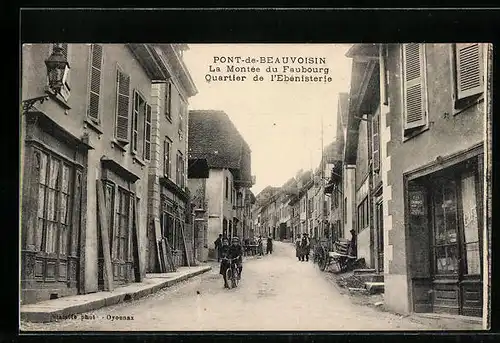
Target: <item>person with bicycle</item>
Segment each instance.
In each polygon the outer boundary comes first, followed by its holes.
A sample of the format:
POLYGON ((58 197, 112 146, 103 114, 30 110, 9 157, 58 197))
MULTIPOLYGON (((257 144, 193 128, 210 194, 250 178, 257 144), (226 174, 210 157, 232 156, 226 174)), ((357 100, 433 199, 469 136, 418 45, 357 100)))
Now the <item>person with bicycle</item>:
POLYGON ((222 251, 225 253, 221 261, 220 274, 222 274, 224 279, 224 288, 229 288, 228 281, 226 275, 227 268, 231 268, 231 264, 235 263, 237 267, 239 272, 238 278, 241 278, 242 268, 242 260, 243 250, 238 237, 234 236, 232 239, 232 244, 222 251))

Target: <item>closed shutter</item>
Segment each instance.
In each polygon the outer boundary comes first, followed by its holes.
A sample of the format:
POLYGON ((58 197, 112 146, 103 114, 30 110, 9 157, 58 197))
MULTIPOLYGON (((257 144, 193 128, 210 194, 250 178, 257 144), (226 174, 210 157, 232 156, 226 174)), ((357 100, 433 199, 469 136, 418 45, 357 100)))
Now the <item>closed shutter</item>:
POLYGON ((130 77, 119 70, 117 72, 117 96, 116 119, 116 139, 122 142, 128 143, 129 121, 129 115, 130 85, 130 77))
POLYGON ((456 44, 457 82, 457 93, 458 99, 462 99, 466 97, 478 94, 482 92, 484 87, 483 80, 483 69, 481 45, 479 43, 456 44))
POLYGON ((380 168, 380 137, 379 133, 380 123, 380 117, 381 116, 377 115, 373 117, 372 125, 373 139, 373 166, 375 171, 378 171, 380 168))
POLYGON ((96 121, 99 120, 99 110, 100 88, 101 79, 102 59, 103 58, 102 51, 102 45, 96 44, 91 44, 91 61, 90 82, 89 103, 87 111, 88 116, 96 121))
POLYGON ((426 124, 426 114, 425 103, 426 101, 424 89, 424 75, 423 52, 423 44, 403 44, 404 77, 403 84, 404 82, 404 129, 410 129, 415 128, 426 124))
POLYGON ((138 142, 138 138, 139 134, 138 129, 138 125, 140 106, 140 99, 139 95, 135 90, 134 93, 133 107, 132 118, 132 132, 131 130, 132 138, 131 136, 132 145, 131 143, 132 152, 135 153, 137 152, 138 142))
POLYGON ((149 161, 151 158, 151 106, 148 104, 146 104, 145 128, 144 137, 144 158, 149 161))

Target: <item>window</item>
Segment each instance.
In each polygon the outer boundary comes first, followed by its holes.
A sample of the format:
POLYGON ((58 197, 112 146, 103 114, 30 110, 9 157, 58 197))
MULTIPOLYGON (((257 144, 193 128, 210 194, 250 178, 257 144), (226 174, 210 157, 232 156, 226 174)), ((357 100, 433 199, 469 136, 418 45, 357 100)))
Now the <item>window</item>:
POLYGON ((178 130, 179 140, 182 141, 184 134, 184 120, 186 113, 186 104, 182 99, 180 102, 179 125, 178 130))
POLYGON ((117 72, 116 89, 117 93, 116 104, 116 116, 115 135, 117 140, 122 143, 128 144, 129 140, 128 134, 129 130, 129 118, 130 84, 130 77, 124 73, 118 68, 117 72))
POLYGON ((380 137, 379 133, 380 127, 380 114, 376 114, 372 119, 372 150, 373 168, 375 172, 376 172, 380 170, 380 137))
POLYGON ((143 155, 145 160, 149 161, 151 158, 151 136, 152 134, 151 129, 152 131, 151 125, 152 121, 151 106, 148 104, 146 104, 146 111, 144 127, 144 150, 143 155))
POLYGON ((403 44, 403 99, 404 115, 403 126, 405 137, 411 136, 426 127, 428 119, 427 114, 427 99, 425 81, 425 76, 424 45, 412 43, 413 44, 403 44))
POLYGON ((167 137, 165 137, 164 144, 164 150, 163 169, 163 173, 165 177, 170 178, 171 176, 171 149, 172 141, 167 137))
POLYGON ((48 253, 66 255, 68 251, 69 242, 68 237, 70 233, 69 227, 70 223, 70 211, 72 195, 72 179, 74 168, 60 159, 47 153, 38 151, 40 159, 39 190, 38 194, 37 217, 36 249, 40 251, 48 253))
POLYGON ((479 234, 479 226, 477 213, 478 209, 476 195, 475 175, 471 173, 462 175, 461 182, 462 200, 463 220, 464 234, 465 266, 464 270, 467 275, 481 275, 480 247, 479 234))
POLYGON ((452 49, 453 69, 454 81, 453 90, 454 110, 461 110, 476 102, 480 97, 484 90, 484 77, 482 51, 482 44, 478 43, 462 43, 460 44, 453 44, 452 49))
POLYGON ((118 204, 116 208, 116 218, 117 222, 114 229, 113 242, 113 254, 114 258, 122 261, 126 261, 129 259, 128 255, 129 235, 131 200, 130 192, 118 187, 118 204))
POLYGON ((165 115, 168 120, 172 121, 171 112, 172 94, 171 93, 171 83, 169 80, 166 84, 165 93, 165 103, 164 101, 165 109, 165 115))
POLYGON ((229 197, 229 180, 227 176, 225 179, 225 198, 228 199, 229 197))
POLYGON ((179 187, 184 188, 184 157, 182 153, 183 152, 178 151, 177 153, 176 170, 176 183, 179 187))
POLYGON ((139 143, 141 142, 140 136, 141 132, 140 124, 145 123, 145 119, 146 103, 142 96, 136 91, 134 93, 134 102, 132 118, 131 144, 131 150, 133 154, 136 154, 140 149, 139 143), (140 119, 144 118, 144 120, 140 119))
POLYGON ((100 118, 99 112, 100 110, 100 99, 101 77, 101 73, 103 61, 102 45, 98 44, 92 44, 90 47, 90 60, 91 58, 90 69, 89 94, 87 113, 88 117, 94 121, 99 122, 100 118))
POLYGON ((359 232, 363 230, 365 228, 369 226, 369 214, 368 197, 367 197, 358 205, 357 212, 357 231, 359 232))

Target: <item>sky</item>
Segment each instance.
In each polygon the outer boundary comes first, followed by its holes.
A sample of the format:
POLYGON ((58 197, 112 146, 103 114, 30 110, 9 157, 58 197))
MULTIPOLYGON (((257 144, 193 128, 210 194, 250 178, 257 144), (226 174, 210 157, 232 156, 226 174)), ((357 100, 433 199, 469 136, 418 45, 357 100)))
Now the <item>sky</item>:
POLYGON ((301 169, 306 170, 318 167, 321 157, 321 134, 323 121, 323 145, 326 146, 334 140, 336 131, 337 97, 339 92, 347 92, 349 88, 351 65, 351 60, 344 56, 351 44, 189 44, 189 50, 184 52, 183 58, 198 90, 198 94, 189 99, 189 108, 195 110, 211 109, 225 111, 249 145, 252 152, 252 175, 256 175, 256 184, 251 188, 255 195, 268 186, 281 186, 301 169), (331 82, 281 82, 271 81, 271 74, 281 74, 289 76, 307 75, 312 76, 331 77, 331 82), (277 57, 283 62, 282 57, 311 57, 324 58, 325 64, 300 64, 288 58, 288 63, 276 63, 277 57), (206 74, 214 76, 230 76, 234 74, 248 77, 243 81, 207 81, 206 74), (285 65, 292 68, 299 67, 328 68, 328 74, 324 75, 325 69, 312 72, 282 73, 285 65), (259 67, 261 72, 230 72, 227 65, 235 67, 259 67), (224 61, 223 57, 257 58, 257 63, 233 62, 224 61), (274 63, 260 63, 260 56, 271 57, 274 63), (265 72, 268 66, 279 68, 277 72, 265 72), (257 74, 263 77, 263 81, 254 81, 253 77, 257 74))

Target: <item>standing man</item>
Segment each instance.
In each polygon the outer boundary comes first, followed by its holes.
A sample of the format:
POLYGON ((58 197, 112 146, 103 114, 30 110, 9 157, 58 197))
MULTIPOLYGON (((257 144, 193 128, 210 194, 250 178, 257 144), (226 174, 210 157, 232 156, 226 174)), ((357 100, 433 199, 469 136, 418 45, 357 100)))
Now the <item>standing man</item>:
POLYGON ((268 253, 272 254, 273 246, 272 238, 271 235, 269 235, 267 241, 267 252, 265 253, 270 254, 268 253))
POLYGON ((219 236, 214 243, 217 256, 218 263, 219 261, 220 263, 221 256, 222 238, 222 234, 219 234, 219 236))
POLYGON ((256 244, 258 244, 257 251, 258 249, 258 254, 259 256, 263 256, 263 246, 262 237, 263 236, 259 235, 258 243, 256 244))
POLYGON ((310 245, 310 241, 307 233, 304 233, 303 236, 301 244, 302 256, 302 257, 301 261, 305 261, 303 260, 309 261, 310 245))

